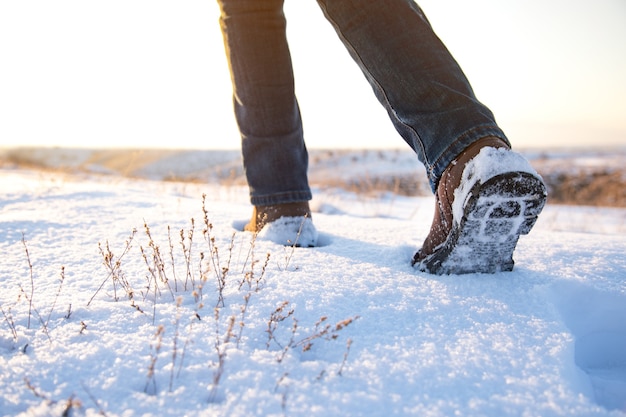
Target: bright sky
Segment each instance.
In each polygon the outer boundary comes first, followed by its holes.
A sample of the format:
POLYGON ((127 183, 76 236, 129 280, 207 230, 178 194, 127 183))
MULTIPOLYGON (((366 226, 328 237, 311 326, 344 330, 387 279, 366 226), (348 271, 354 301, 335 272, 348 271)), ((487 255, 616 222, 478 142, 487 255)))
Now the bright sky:
MULTIPOLYGON (((0 145, 30 145, 104 147, 239 148, 239 138, 232 115, 230 83, 218 24, 218 9, 214 1, 116 0, 98 1, 82 0, 0 1, 0 145)), ((521 146, 544 146, 626 144, 626 2, 622 0, 473 0, 424 0, 419 2, 436 30, 465 70, 479 98, 491 108, 514 144, 521 146)), ((296 86, 304 120, 307 143, 310 148, 345 147, 400 147, 404 146, 361 74, 312 0, 285 0, 296 79, 296 86)))

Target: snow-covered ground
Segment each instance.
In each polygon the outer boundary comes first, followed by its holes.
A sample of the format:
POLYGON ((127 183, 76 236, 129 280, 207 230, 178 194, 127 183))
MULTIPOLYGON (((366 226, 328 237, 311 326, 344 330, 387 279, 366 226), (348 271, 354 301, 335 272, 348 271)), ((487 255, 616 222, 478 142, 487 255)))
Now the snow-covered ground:
POLYGON ((433 276, 413 270, 409 260, 429 230, 433 207, 432 197, 366 196, 343 191, 315 190, 313 219, 321 234, 318 248, 286 248, 235 230, 250 214, 245 187, 167 182, 88 174, 79 175, 12 169, 0 170, 0 415, 7 416, 252 416, 393 416, 626 416, 626 209, 548 205, 531 234, 519 239, 514 272, 491 275, 433 276), (206 194, 207 222, 204 218, 202 194, 206 194))

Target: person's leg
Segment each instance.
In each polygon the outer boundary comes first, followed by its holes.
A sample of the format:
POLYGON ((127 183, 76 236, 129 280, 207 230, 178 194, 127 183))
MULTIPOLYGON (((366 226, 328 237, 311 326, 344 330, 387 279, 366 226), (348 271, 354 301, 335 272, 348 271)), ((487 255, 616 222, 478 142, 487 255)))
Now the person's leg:
POLYGON ((227 58, 231 73, 235 114, 241 136, 244 168, 250 191, 251 202, 254 206, 251 221, 243 227, 248 231, 260 232, 264 229, 269 239, 286 245, 315 246, 317 241, 317 232, 311 221, 311 214, 308 202, 312 197, 307 175, 308 155, 303 136, 302 120, 294 91, 294 81, 291 58, 285 33, 286 21, 283 12, 283 0, 218 0, 221 12, 220 21, 227 58))
POLYGON ((342 41, 367 78, 381 104, 385 107, 396 129, 426 167, 433 192, 444 170, 466 147, 481 138, 489 136, 499 137, 508 144, 505 135, 496 123, 491 111, 477 100, 469 83, 458 64, 435 33, 421 9, 411 0, 379 0, 366 2, 359 0, 317 0, 320 6, 342 41))
POLYGON ((220 21, 227 57, 232 79, 235 114, 241 135, 244 167, 250 191, 251 203, 256 206, 271 206, 287 203, 306 202, 312 198, 307 178, 308 156, 304 141, 301 117, 294 91, 294 81, 291 59, 285 32, 286 23, 283 11, 283 0, 218 0, 221 12, 220 21))
POLYGON ((522 156, 510 151, 510 144, 497 124, 491 111, 477 100, 467 79, 457 63, 433 31, 422 10, 411 0, 381 0, 366 2, 359 0, 317 0, 344 44, 367 78, 381 104, 385 107, 398 132, 414 150, 427 169, 429 179, 436 198, 435 216, 429 233, 422 247, 415 255, 412 263, 421 269, 434 273, 496 272, 513 268, 512 255, 520 235, 529 232, 545 202, 546 193, 543 181, 522 156))

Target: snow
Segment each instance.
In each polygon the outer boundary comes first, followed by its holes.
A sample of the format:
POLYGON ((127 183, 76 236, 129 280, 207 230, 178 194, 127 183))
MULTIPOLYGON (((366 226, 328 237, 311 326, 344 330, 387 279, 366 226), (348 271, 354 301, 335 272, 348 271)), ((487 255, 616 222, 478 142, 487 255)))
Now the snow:
POLYGON ((626 209, 547 205, 530 235, 519 238, 514 272, 489 275, 433 276, 411 268, 410 259, 429 231, 434 201, 431 197, 367 196, 340 191, 315 190, 313 218, 319 234, 317 248, 285 247, 235 228, 251 215, 245 187, 166 182, 89 174, 74 175, 12 168, 0 170, 0 307, 0 415, 7 416, 262 416, 459 415, 482 416, 625 416, 626 404, 626 209), (203 193, 208 221, 204 222, 203 193))
POLYGON ((461 179, 461 186, 456 189, 454 193, 455 197, 452 205, 453 217, 456 223, 460 222, 463 215, 464 207, 467 201, 469 194, 476 183, 485 183, 490 179, 498 175, 512 171, 519 172, 529 173, 536 177, 540 177, 525 157, 516 152, 512 152, 505 148, 500 148, 484 147, 473 159, 468 162, 463 171, 461 179))
MULTIPOLYGON (((282 217, 270 223, 266 224, 258 234, 259 238, 283 245, 291 246, 310 247, 318 246, 317 243, 319 235, 315 226, 310 218, 294 217, 282 217)), ((243 228, 235 226, 238 230, 243 230, 243 228)))

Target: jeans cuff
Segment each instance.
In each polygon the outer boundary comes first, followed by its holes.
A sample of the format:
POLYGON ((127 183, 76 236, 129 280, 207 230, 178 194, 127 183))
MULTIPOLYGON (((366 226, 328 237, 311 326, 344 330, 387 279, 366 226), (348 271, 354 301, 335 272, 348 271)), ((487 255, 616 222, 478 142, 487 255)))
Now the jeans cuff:
POLYGON ((312 194, 310 190, 304 190, 302 191, 294 191, 275 194, 258 196, 252 195, 250 197, 252 205, 259 206, 275 205, 291 203, 302 202, 310 201, 312 198, 312 194))
POLYGON ((482 125, 467 131, 452 142, 450 146, 443 151, 443 152, 431 166, 427 167, 429 182, 433 193, 436 192, 438 183, 443 173, 452 162, 469 146, 480 139, 491 136, 500 138, 506 143, 511 146, 509 141, 503 131, 497 125, 482 125))

